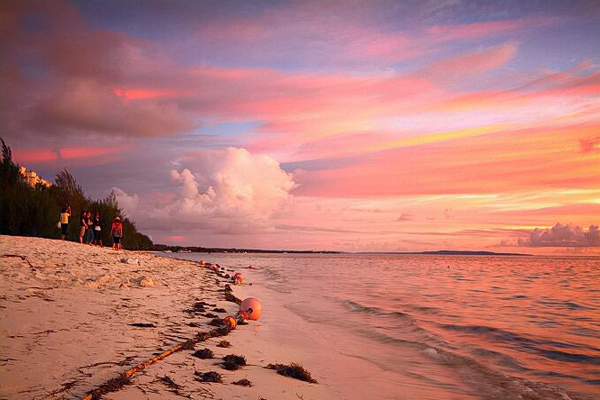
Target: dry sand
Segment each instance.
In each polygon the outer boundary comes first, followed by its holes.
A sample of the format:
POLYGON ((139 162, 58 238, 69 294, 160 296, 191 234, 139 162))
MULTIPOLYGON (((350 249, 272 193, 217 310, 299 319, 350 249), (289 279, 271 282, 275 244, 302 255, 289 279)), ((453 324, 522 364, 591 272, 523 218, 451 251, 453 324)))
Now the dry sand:
MULTIPOLYGON (((111 378, 160 352, 213 328, 208 325, 211 319, 199 313, 186 312, 197 302, 204 301, 213 305, 206 310, 221 317, 234 314, 238 309, 236 304, 224 300, 223 286, 227 281, 195 262, 163 258, 142 252, 121 251, 47 239, 0 236, 0 399, 78 399, 111 378), (151 328, 135 327, 131 323, 154 324, 151 328), (224 308, 227 312, 214 312, 212 308, 224 308)), ((261 321, 253 322, 239 327, 224 338, 214 338, 196 345, 196 350, 207 347, 215 353, 215 359, 203 360, 192 356, 193 351, 183 350, 153 364, 133 377, 131 383, 118 391, 101 396, 106 399, 296 399, 323 399, 332 397, 326 385, 308 383, 282 376, 264 367, 273 362, 294 363, 293 355, 300 349, 274 347, 260 336, 261 321), (219 365, 221 357, 228 354, 244 355, 249 365, 237 371, 226 371, 219 365), (215 371, 223 376, 223 384, 197 382, 194 371, 204 372, 215 371), (253 382, 253 387, 236 386, 231 383, 245 378, 253 382), (233 346, 227 350, 216 346, 221 339, 227 339, 233 346), (169 377, 176 386, 167 384, 164 377, 169 377)), ((233 287, 236 297, 259 296, 251 286, 233 287)))

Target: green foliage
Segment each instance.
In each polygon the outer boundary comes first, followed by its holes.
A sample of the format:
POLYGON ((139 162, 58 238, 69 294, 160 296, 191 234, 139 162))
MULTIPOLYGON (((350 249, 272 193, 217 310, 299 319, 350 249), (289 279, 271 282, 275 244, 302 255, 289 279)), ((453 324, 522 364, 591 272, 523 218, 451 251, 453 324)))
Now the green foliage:
POLYGON ((119 206, 115 195, 112 191, 107 197, 99 200, 93 200, 86 197, 82 188, 67 170, 60 171, 56 176, 55 180, 56 184, 48 188, 41 185, 30 187, 23 179, 19 173, 19 166, 13 162, 11 148, 0 138, 2 145, 2 159, 0 163, 0 234, 31 236, 51 238, 60 238, 61 231, 57 227, 61 209, 67 205, 71 205, 72 213, 66 239, 78 241, 79 237, 79 218, 81 211, 86 210, 99 213, 102 231, 102 240, 105 245, 112 245, 112 239, 110 233, 112 222, 116 216, 120 216, 123 221, 124 236, 122 241, 125 248, 135 250, 148 250, 153 248, 153 243, 148 237, 138 232, 133 222, 124 216, 119 206))

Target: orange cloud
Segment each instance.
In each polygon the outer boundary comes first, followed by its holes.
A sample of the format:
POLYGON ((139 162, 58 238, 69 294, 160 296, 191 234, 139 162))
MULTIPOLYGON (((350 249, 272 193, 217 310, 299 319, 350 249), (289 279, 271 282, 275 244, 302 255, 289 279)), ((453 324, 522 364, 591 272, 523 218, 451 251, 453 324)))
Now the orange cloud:
POLYGON ((172 98, 189 96, 191 92, 182 90, 159 88, 113 88, 113 92, 116 96, 125 100, 125 101, 144 100, 162 98, 172 98))

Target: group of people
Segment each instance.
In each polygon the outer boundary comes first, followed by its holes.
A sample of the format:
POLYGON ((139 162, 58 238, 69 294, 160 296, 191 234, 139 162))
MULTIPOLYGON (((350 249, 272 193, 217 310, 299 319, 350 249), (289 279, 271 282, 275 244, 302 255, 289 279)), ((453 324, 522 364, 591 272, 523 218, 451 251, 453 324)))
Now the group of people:
MULTIPOLYGON (((80 228, 79 239, 79 243, 92 245, 103 246, 102 239, 102 227, 99 212, 85 211, 81 212, 79 224, 80 228)), ((113 248, 116 250, 122 249, 123 225, 121 218, 117 215, 112 224, 110 234, 113 240, 113 248)), ((61 240, 65 240, 69 224, 69 218, 72 214, 70 206, 67 205, 61 209, 60 217, 58 225, 61 229, 61 240)))

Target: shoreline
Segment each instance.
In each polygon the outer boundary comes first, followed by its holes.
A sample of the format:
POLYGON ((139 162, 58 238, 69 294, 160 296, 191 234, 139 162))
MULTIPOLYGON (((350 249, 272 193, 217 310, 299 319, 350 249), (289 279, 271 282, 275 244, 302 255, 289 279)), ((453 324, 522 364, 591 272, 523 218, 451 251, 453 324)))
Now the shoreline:
MULTIPOLYGON (((215 327, 209 325, 215 314, 220 318, 237 313, 238 306, 225 300, 223 288, 227 280, 195 262, 135 251, 118 251, 56 240, 2 235, 0 239, 2 320, 0 324, 0 398, 41 398, 62 399, 83 398, 92 390, 134 366, 177 344, 193 338, 199 332, 208 331, 215 327), (211 304, 202 310, 189 311, 198 301, 211 304)), ((195 349, 210 348, 216 358, 204 360, 192 356, 193 350, 182 350, 150 366, 133 376, 129 384, 114 392, 103 395, 104 399, 173 398, 299 398, 328 398, 323 385, 312 384, 279 375, 274 371, 264 368, 270 363, 293 363, 293 352, 286 354, 285 348, 274 349, 260 334, 263 323, 259 320, 240 326, 224 338, 213 338, 196 344, 195 349), (238 371, 227 371, 220 366, 221 358, 228 354, 243 355, 249 364, 238 371), (215 371, 222 375, 224 383, 200 383, 195 378, 195 371, 203 372, 215 371), (231 384, 241 379, 248 379, 254 386, 246 387, 231 384), (224 339, 232 343, 229 349, 216 347, 224 339)), ((233 295, 242 298, 259 295, 253 286, 233 286, 233 295)), ((231 267, 223 272, 233 274, 231 267)))

